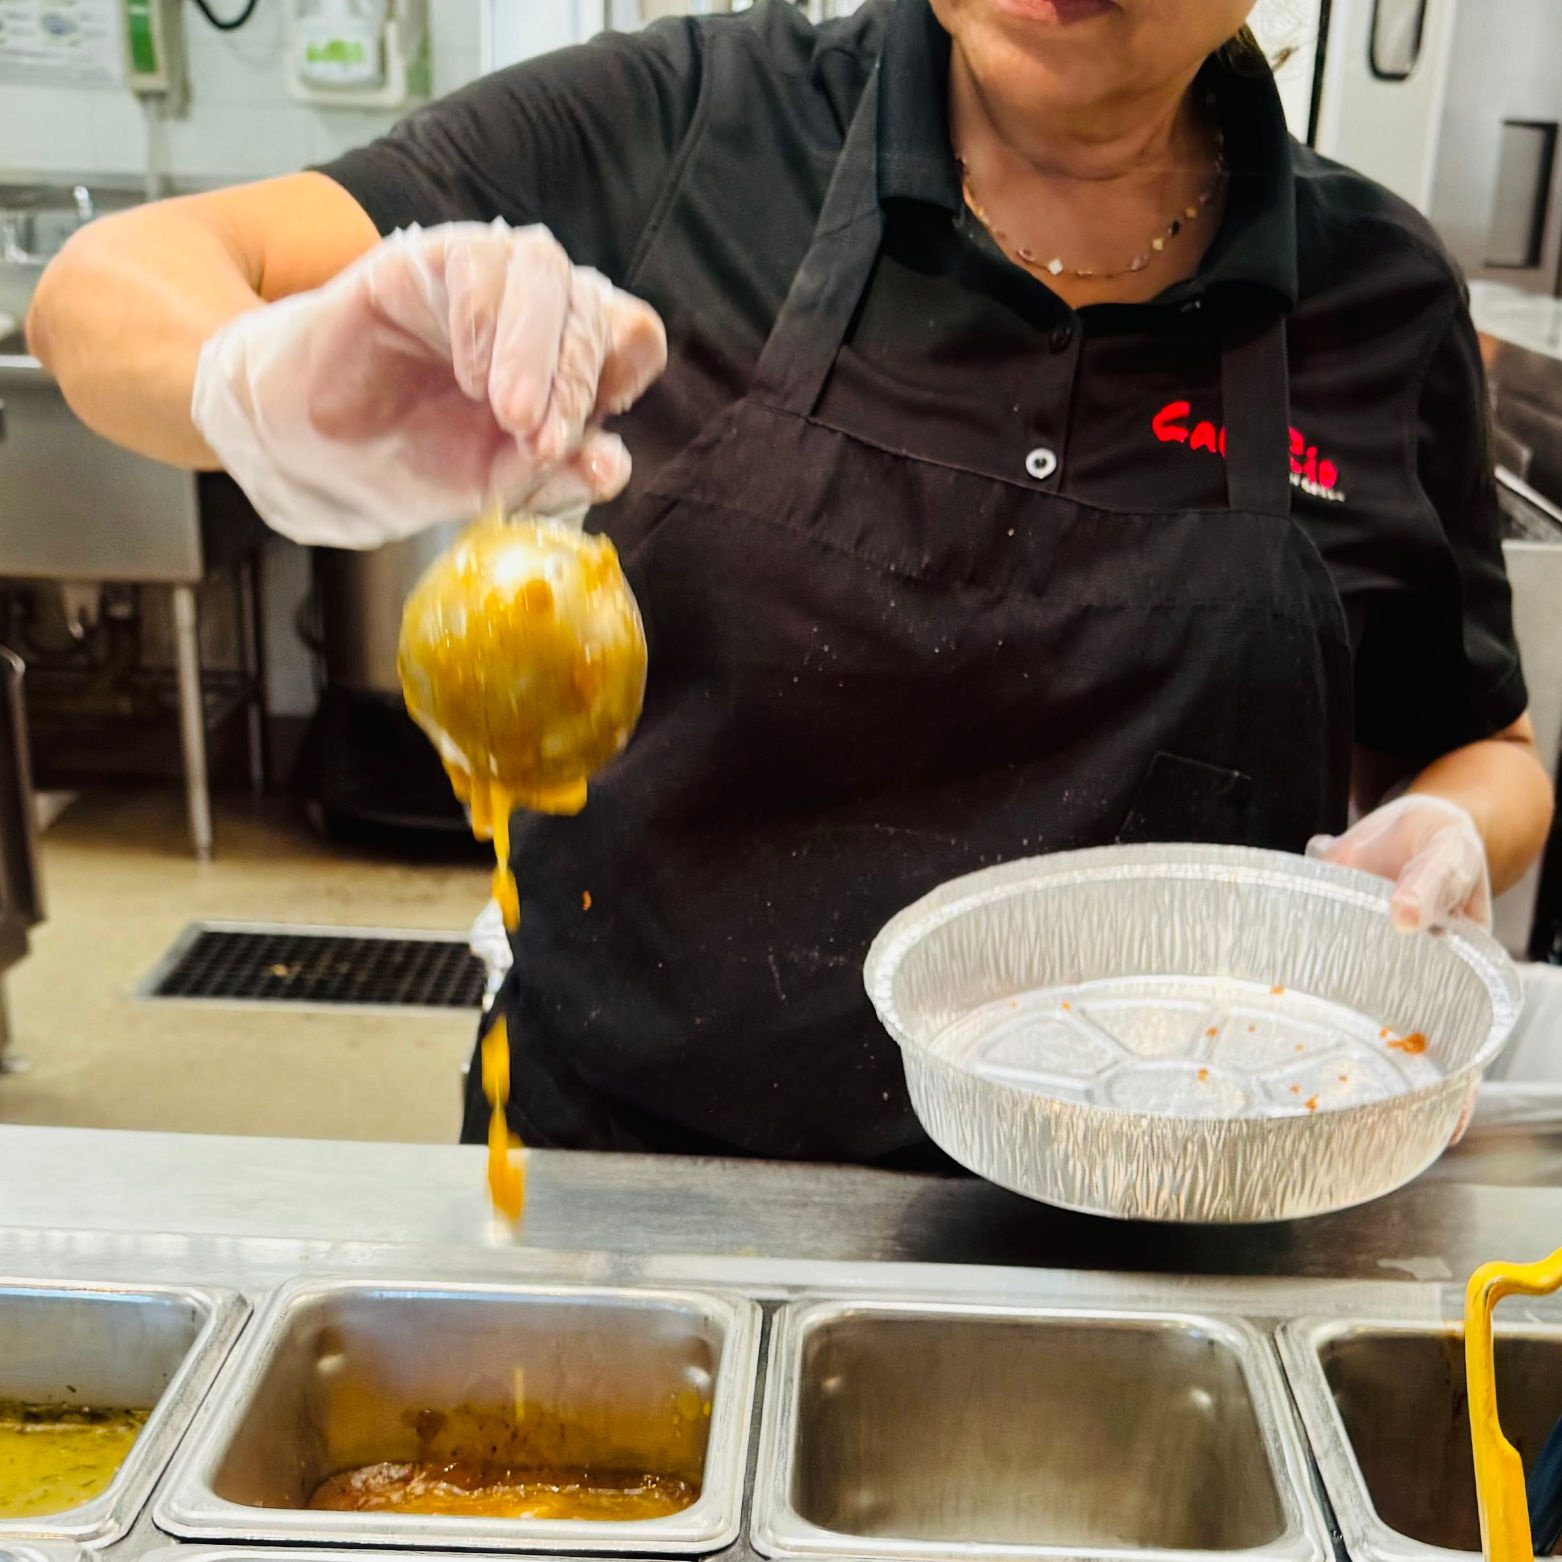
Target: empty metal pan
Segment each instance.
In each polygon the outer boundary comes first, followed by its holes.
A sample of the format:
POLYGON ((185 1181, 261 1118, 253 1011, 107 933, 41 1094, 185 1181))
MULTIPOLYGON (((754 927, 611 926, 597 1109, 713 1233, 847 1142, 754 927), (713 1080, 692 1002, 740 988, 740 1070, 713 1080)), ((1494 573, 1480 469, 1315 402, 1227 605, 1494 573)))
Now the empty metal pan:
POLYGON ((1060 1207, 1117 1217, 1179 1222, 1252 1222, 1318 1214, 1381 1196, 1414 1177, 1439 1156, 1467 1121, 1484 1067, 1501 1049, 1522 1007, 1518 973, 1493 939, 1473 924, 1407 937, 1391 926, 1387 881, 1288 854, 1207 844, 1108 847, 1010 863, 950 881, 894 917, 874 942, 865 965, 866 988, 882 1021, 901 1047, 912 1103, 931 1137, 966 1167, 1007 1188, 1060 1207))

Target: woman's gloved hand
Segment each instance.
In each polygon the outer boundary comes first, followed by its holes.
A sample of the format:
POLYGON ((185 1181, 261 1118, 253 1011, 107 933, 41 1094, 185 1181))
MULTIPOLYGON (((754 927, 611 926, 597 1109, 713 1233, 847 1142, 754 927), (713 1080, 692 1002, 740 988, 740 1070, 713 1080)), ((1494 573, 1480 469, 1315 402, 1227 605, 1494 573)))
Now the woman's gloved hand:
POLYGON ((546 228, 512 229, 498 220, 491 225, 468 222, 395 232, 321 288, 244 313, 217 331, 202 349, 192 400, 193 423, 271 527, 303 543, 370 548, 442 521, 468 518, 495 504, 542 513, 579 509, 617 494, 628 481, 630 461, 621 439, 599 427, 601 419, 630 407, 666 366, 666 336, 657 313, 592 270, 574 266, 546 228))
POLYGON ((1490 927, 1492 917, 1490 880, 1484 843, 1470 814, 1458 804, 1437 796, 1409 793, 1370 812, 1339 837, 1317 835, 1307 845, 1307 855, 1379 875, 1396 882, 1390 910, 1396 927, 1409 933, 1442 925, 1458 914, 1490 927))

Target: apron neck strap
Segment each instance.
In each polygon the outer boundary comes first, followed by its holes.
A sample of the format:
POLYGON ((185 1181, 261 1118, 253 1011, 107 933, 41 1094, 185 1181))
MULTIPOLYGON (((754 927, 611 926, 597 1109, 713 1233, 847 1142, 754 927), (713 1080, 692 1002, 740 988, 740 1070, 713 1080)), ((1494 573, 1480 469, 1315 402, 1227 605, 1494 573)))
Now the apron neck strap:
POLYGON ((878 200, 877 165, 879 70, 876 65, 859 100, 838 158, 811 241, 761 355, 755 375, 754 392, 766 403, 801 416, 812 415, 873 271, 883 233, 883 214, 878 200))
POLYGON ((1283 516, 1290 514, 1290 406, 1286 324, 1283 314, 1257 336, 1227 348, 1222 357, 1222 405, 1227 427, 1226 469, 1229 507, 1234 511, 1283 516))
MULTIPOLYGON (((799 416, 812 416, 873 272, 885 226, 877 186, 878 109, 881 76, 877 65, 862 92, 829 184, 816 228, 757 364, 752 394, 767 404, 799 416)), ((1222 357, 1222 402, 1228 429, 1227 471, 1228 501, 1232 510, 1288 516, 1291 496, 1289 465, 1289 383, 1284 315, 1251 339, 1227 348, 1222 357)))

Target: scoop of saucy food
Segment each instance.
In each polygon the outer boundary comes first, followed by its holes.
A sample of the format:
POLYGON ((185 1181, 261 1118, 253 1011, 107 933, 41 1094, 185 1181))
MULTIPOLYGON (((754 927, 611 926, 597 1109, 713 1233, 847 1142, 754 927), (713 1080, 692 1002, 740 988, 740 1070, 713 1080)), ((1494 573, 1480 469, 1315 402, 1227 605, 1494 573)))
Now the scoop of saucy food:
POLYGON ((39 1405, 0 1401, 0 1519, 26 1519, 58 1514, 93 1499, 108 1487, 150 1414, 146 1410, 112 1409, 58 1405, 39 1405))
MULTIPOLYGON (((648 654, 639 610, 610 540, 561 521, 490 513, 470 526, 422 576, 404 605, 397 665, 408 710, 435 744, 458 797, 469 807, 474 834, 495 844, 494 895, 512 932, 520 921, 518 891, 509 865, 509 819, 516 807, 569 815, 584 807, 588 776, 624 749, 641 712, 648 654)), ((508 1048, 501 1017, 481 1047, 483 1085, 491 1107, 488 1181, 496 1208, 514 1222, 520 1214, 525 1182, 503 1109, 508 1098, 508 1048)))
POLYGON ((588 776, 624 748, 639 716, 646 676, 646 643, 638 608, 610 541, 554 519, 503 519, 494 513, 476 522, 425 572, 405 604, 398 653, 399 671, 409 711, 437 746, 458 793, 480 816, 483 792, 514 807, 569 814, 584 806, 588 776))

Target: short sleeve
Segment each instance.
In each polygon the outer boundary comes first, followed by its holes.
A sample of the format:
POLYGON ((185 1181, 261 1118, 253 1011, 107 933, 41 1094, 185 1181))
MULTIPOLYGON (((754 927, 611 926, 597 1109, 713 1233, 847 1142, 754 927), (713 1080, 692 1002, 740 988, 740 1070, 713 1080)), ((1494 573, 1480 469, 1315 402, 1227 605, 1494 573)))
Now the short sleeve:
POLYGON ((613 34, 498 71, 406 117, 390 134, 319 167, 357 200, 383 234, 407 225, 502 218, 514 225, 544 223, 578 264, 592 265, 622 284, 695 116, 700 87, 701 36, 696 24, 677 18, 631 34, 613 34))
POLYGON ((1478 342, 1461 285, 1428 361, 1413 408, 1411 461, 1425 516, 1413 555, 1397 570, 1402 587, 1369 600, 1357 656, 1357 740, 1366 747, 1423 761, 1498 733, 1524 713, 1528 699, 1513 630, 1511 597, 1501 545, 1502 525, 1490 450, 1488 398, 1478 342))

